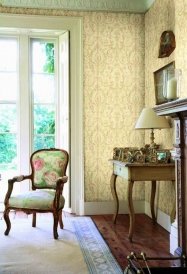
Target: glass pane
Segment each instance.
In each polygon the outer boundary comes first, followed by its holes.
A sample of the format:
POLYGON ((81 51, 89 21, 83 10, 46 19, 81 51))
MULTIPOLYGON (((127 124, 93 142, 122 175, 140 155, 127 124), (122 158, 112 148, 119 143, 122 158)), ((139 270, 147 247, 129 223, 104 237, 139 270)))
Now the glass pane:
POLYGON ((54 103, 55 99, 55 84, 54 75, 52 74, 33 74, 32 77, 32 83, 33 95, 34 103, 54 103))
POLYGON ((6 132, 15 133, 17 130, 17 116, 16 105, 10 104, 0 104, 0 120, 1 118, 0 127, 0 133, 8 133, 6 132))
POLYGON ((17 65, 17 41, 16 39, 6 38, 0 38, 0 61, 1 59, 0 66, 0 71, 16 71, 17 65))
POLYGON ((55 134, 55 110, 54 106, 47 105, 35 105, 34 108, 34 134, 55 134))
POLYGON ((33 107, 34 139, 34 150, 44 148, 49 148, 55 146, 55 87, 54 64, 54 44, 46 40, 33 39, 31 40, 32 46, 32 86, 34 109, 33 107))
POLYGON ((46 148, 50 148, 55 147, 55 136, 49 136, 35 135, 34 138, 34 151, 40 149, 46 148))
POLYGON ((54 43, 50 43, 46 41, 46 42, 42 40, 41 41, 33 39, 32 40, 32 72, 35 73, 44 73, 42 72, 50 73, 54 73, 54 43))
POLYGON ((0 96, 0 100, 15 101, 16 101, 17 93, 18 82, 17 81, 17 73, 11 72, 0 72, 0 83, 1 89, 0 96))
POLYGON ((0 152, 1 150, 0 157, 0 170, 4 171, 5 170, 11 169, 15 169, 17 165, 17 138, 16 134, 2 133, 0 133, 0 152))

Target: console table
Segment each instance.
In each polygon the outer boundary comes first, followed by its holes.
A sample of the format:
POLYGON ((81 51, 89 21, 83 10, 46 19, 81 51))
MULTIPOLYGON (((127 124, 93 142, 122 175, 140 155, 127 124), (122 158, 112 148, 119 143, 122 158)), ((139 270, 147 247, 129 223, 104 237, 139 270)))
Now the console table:
POLYGON ((130 241, 132 241, 133 233, 134 231, 135 219, 133 201, 132 196, 133 190, 133 186, 135 181, 147 181, 151 182, 151 196, 150 203, 151 211, 153 222, 156 222, 156 219, 154 209, 154 204, 156 189, 156 181, 175 181, 175 163, 128 163, 120 161, 114 160, 110 160, 113 165, 113 171, 110 182, 111 186, 111 190, 113 197, 115 205, 115 211, 113 217, 114 224, 116 221, 119 209, 119 201, 116 189, 116 181, 117 175, 127 180, 128 186, 128 203, 130 220, 129 229, 129 234, 128 236, 130 241))

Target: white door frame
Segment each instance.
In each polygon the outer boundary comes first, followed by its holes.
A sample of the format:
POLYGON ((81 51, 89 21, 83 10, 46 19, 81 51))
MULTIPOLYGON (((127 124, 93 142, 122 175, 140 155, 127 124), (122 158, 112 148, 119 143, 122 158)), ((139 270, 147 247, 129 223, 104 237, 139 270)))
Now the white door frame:
POLYGON ((26 29, 38 29, 56 31, 58 32, 66 30, 70 31, 70 97, 71 113, 70 126, 71 130, 70 148, 69 155, 70 153, 71 168, 70 172, 71 176, 71 211, 78 215, 84 215, 84 172, 83 149, 83 54, 82 50, 83 46, 82 31, 82 23, 83 25, 82 17, 64 17, 29 15, 0 14, 0 28, 8 31, 7 27, 12 30, 19 28, 26 29))

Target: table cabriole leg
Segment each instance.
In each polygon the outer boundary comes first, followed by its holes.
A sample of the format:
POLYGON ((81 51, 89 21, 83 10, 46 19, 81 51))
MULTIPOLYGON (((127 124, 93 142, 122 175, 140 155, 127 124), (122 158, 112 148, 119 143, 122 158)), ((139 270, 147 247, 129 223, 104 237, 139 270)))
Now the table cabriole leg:
POLYGON ((113 217, 113 222, 116 223, 116 221, 119 209, 119 200, 117 195, 116 186, 116 181, 117 175, 116 175, 113 173, 111 177, 110 184, 111 188, 111 192, 114 200, 114 205, 115 209, 113 217))
POLYGON ((134 231, 134 221, 135 223, 134 209, 132 196, 132 192, 134 183, 135 182, 130 180, 128 183, 128 199, 129 215, 130 219, 129 234, 128 236, 130 241, 132 242, 132 239, 134 231))
POLYGON ((156 219, 154 205, 155 200, 156 188, 156 182, 157 181, 153 180, 151 186, 151 194, 150 203, 151 211, 152 219, 154 224, 156 223, 156 219))

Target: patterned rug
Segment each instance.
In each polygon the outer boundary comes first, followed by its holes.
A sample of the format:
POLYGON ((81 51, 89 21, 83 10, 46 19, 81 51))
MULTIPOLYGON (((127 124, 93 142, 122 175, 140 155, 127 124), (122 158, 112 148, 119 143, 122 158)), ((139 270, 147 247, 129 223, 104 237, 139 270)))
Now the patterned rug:
POLYGON ((31 218, 11 219, 12 227, 8 236, 4 236, 5 224, 4 220, 0 220, 0 274, 53 274, 51 273, 60 274, 121 274, 123 273, 117 262, 111 253, 108 247, 90 217, 67 217, 63 218, 64 224, 64 230, 58 229, 59 235, 59 239, 54 241, 53 237, 52 228, 53 223, 52 216, 45 217, 45 214, 41 215, 37 220, 37 227, 32 229, 31 218))
POLYGON ((86 262, 88 267, 89 273, 96 274, 96 273, 101 274, 119 274, 123 273, 117 262, 111 253, 107 245, 94 224, 90 217, 76 217, 71 220, 75 229, 75 233, 79 242, 82 251, 86 262))

